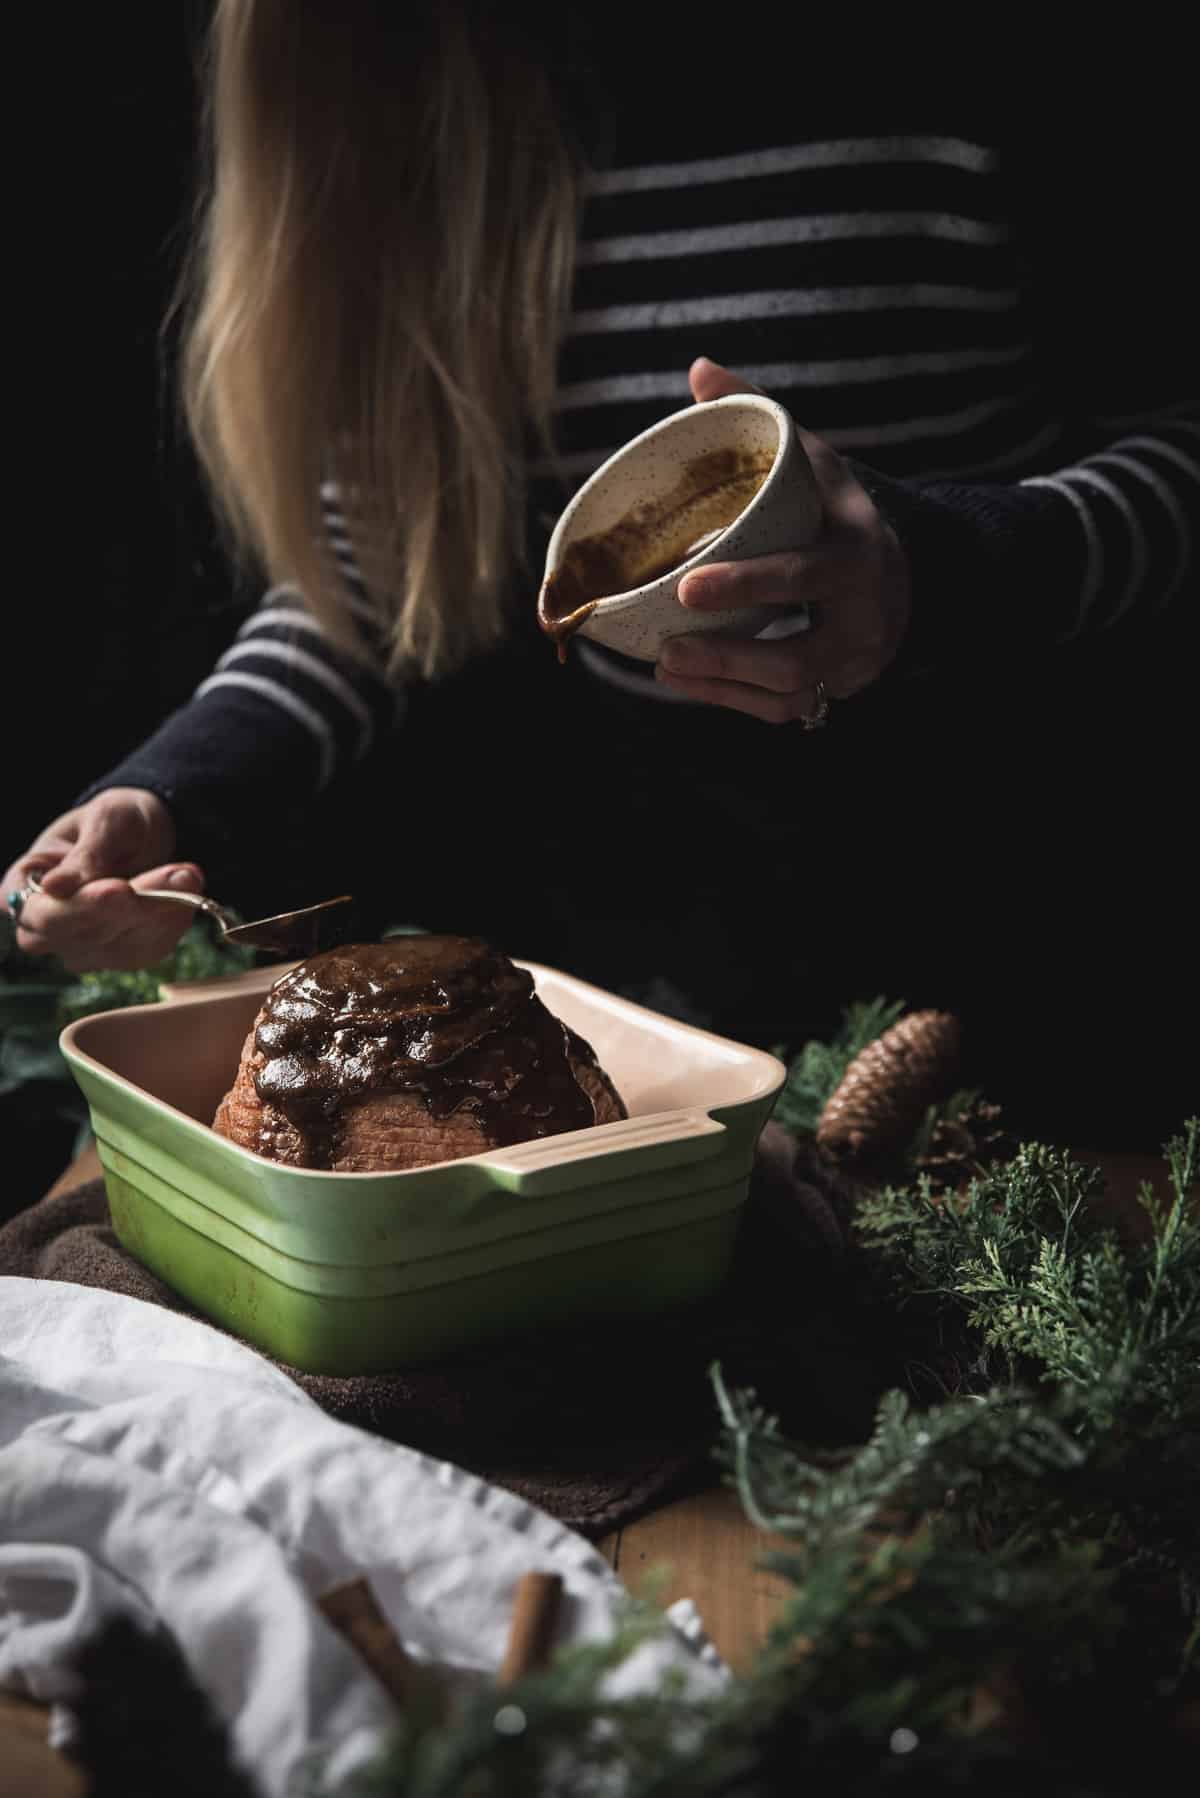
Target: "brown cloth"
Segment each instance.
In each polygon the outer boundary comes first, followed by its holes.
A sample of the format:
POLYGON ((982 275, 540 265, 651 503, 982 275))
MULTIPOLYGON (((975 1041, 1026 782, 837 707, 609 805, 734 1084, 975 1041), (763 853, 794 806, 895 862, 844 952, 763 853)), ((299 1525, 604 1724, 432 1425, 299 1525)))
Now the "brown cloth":
MULTIPOLYGON (((460 1465, 522 1497, 593 1539, 712 1477, 719 1422, 708 1368, 717 1361, 730 1385, 750 1385, 793 1432, 829 1445, 863 1439, 883 1379, 866 1320, 856 1312, 843 1267, 848 1190, 818 1173, 809 1152, 773 1123, 763 1133, 731 1278, 716 1299, 653 1319, 528 1336, 423 1367, 365 1376, 315 1375, 278 1364, 331 1416, 460 1465)), ((102 1180, 94 1181, 31 1206, 0 1229, 0 1274, 53 1279, 102 1288, 198 1315, 119 1244, 112 1229, 102 1180)))

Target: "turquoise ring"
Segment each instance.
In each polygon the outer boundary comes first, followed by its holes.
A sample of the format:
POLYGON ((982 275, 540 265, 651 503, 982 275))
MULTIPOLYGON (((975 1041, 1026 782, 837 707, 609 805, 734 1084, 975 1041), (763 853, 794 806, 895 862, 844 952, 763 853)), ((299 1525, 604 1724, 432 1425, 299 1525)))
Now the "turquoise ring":
POLYGON ((18 925, 25 905, 31 895, 39 894, 41 890, 37 875, 31 873, 22 888, 9 891, 6 901, 8 911, 14 925, 18 925))

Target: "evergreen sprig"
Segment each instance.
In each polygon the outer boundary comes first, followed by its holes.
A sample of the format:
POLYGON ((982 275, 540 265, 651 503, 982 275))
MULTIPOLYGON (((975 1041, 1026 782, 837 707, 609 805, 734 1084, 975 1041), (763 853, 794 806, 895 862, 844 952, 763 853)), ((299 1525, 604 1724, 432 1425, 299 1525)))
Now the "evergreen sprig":
POLYGON ((1138 1242, 1122 1243, 1104 1217, 1100 1173, 1077 1163, 1064 1150, 1024 1144, 1011 1161, 972 1181, 963 1193, 936 1195, 927 1180, 863 1197, 855 1217, 858 1235, 901 1307, 926 1301, 963 1356, 975 1349, 974 1383, 1026 1377, 1086 1394, 1097 1431, 1112 1427, 1118 1410, 1138 1409, 1142 1431, 1163 1435, 1177 1428, 1200 1384, 1200 1219, 1189 1198, 1200 1167, 1199 1124, 1195 1118, 1164 1149, 1174 1197, 1164 1206, 1146 1183, 1139 1194, 1148 1227, 1138 1242))
POLYGON ((912 1529, 929 1509, 943 1505, 948 1490, 963 1491, 1003 1467, 1029 1478, 1078 1466, 1081 1450, 1048 1411, 1017 1390, 1002 1390, 986 1397, 952 1400, 924 1412, 915 1410, 906 1394, 894 1389, 881 1399, 871 1439, 853 1454, 822 1466, 809 1446, 790 1444, 780 1434, 776 1420, 760 1411, 749 1394, 729 1394, 715 1369, 714 1380, 725 1429, 725 1457, 748 1517, 760 1528, 786 1536, 796 1544, 791 1566, 808 1569, 873 1528, 912 1529))

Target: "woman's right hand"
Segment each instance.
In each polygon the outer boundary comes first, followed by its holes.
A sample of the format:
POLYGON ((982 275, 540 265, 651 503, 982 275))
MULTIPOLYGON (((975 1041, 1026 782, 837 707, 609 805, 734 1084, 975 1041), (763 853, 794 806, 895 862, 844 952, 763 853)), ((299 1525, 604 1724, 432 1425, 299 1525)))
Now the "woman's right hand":
POLYGON ((151 903, 137 897, 135 889, 174 888, 195 893, 204 891, 204 877, 198 865, 170 860, 175 849, 176 827, 167 806, 154 793, 138 788, 111 788, 53 821, 4 875, 3 894, 20 891, 35 873, 43 890, 25 899, 17 925, 18 948, 33 955, 54 955, 75 972, 102 969, 128 970, 153 965, 170 953, 193 919, 183 907, 151 903))

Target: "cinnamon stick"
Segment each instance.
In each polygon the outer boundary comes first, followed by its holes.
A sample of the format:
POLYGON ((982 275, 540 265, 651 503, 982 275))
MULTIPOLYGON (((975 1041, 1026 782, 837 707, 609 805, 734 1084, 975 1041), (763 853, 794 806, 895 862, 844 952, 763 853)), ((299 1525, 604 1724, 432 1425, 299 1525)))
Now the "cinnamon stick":
POLYGON ((397 1640, 366 1579, 361 1578, 330 1590, 317 1599, 317 1605, 330 1624, 349 1642, 382 1685, 398 1704, 405 1705, 414 1694, 421 1679, 418 1669, 397 1640))
POLYGON ((561 1606, 563 1582, 559 1574, 534 1571, 522 1576, 516 1587, 506 1651, 498 1676, 498 1684, 502 1686, 512 1684, 526 1674, 541 1668, 547 1661, 561 1606))

